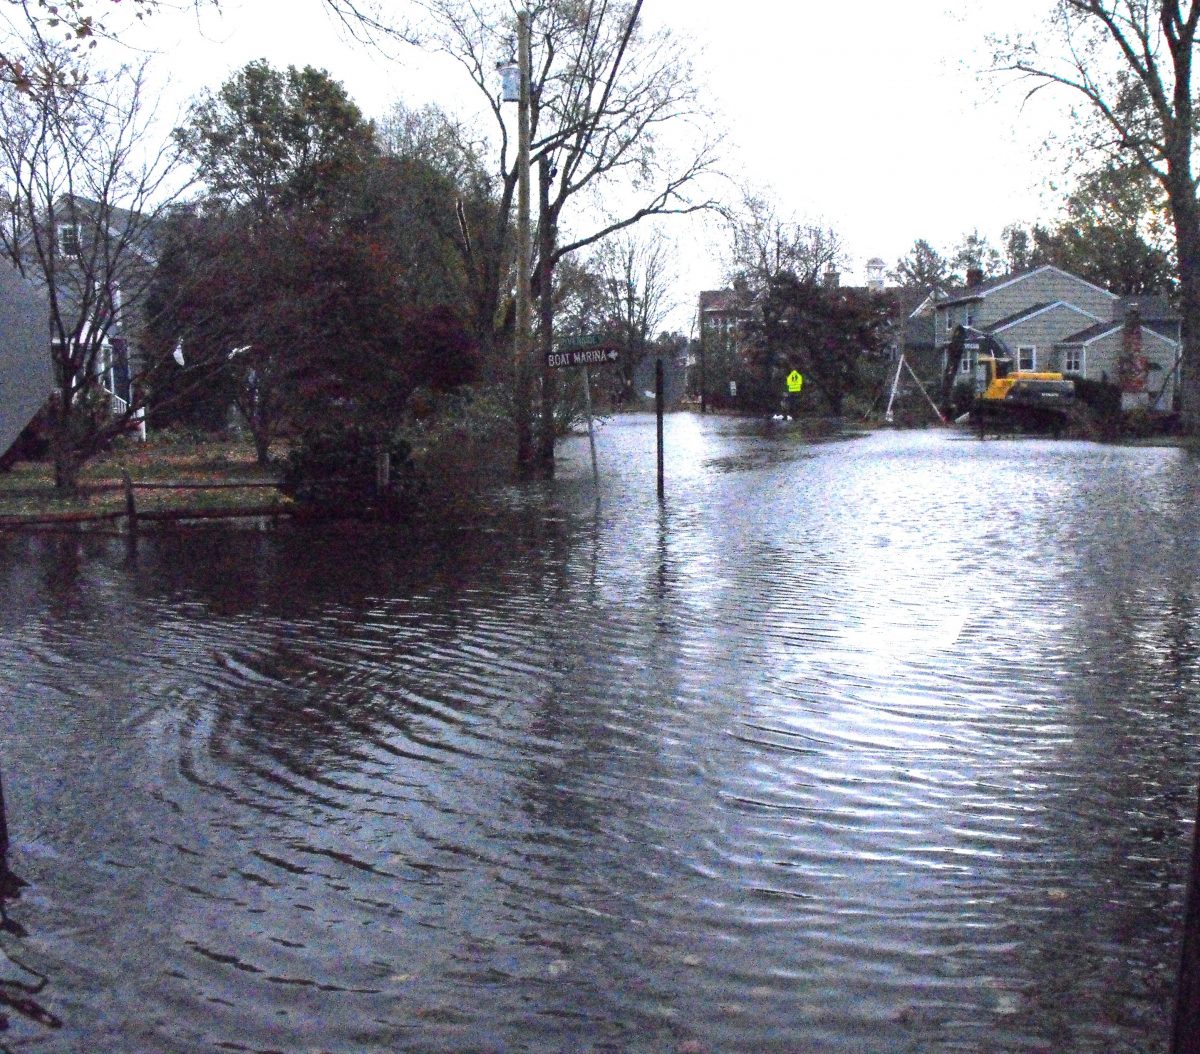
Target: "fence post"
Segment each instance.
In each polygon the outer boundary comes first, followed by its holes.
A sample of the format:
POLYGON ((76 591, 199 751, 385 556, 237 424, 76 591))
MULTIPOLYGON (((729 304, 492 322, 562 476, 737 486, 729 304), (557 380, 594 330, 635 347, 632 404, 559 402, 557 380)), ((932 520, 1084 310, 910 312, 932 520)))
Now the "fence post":
POLYGON ((122 471, 122 477, 124 486, 126 510, 128 521, 128 528, 131 535, 136 535, 138 531, 138 519, 132 479, 128 471, 122 471))

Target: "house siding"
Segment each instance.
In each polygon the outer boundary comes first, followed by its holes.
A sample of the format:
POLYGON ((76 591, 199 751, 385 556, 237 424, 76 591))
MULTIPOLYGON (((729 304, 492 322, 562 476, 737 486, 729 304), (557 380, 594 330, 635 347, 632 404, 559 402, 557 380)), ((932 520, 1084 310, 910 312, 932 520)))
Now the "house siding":
POLYGON ((0 263, 0 456, 8 451, 23 429, 49 398, 53 384, 50 358, 46 352, 49 308, 44 292, 22 277, 8 265, 0 263))
POLYGON ((1038 370, 1055 368, 1051 365, 1054 355, 1054 347, 1057 343, 1087 327, 1092 321, 1088 316, 1066 304, 1055 306, 997 332, 996 336, 1009 346, 1015 354, 1019 346, 1034 346, 1037 350, 1036 366, 1038 370))

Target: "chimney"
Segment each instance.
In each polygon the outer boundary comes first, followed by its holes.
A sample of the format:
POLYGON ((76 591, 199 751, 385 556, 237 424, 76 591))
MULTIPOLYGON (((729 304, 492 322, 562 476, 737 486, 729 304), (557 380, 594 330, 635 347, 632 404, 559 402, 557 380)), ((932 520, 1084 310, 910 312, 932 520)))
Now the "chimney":
POLYGON ((830 264, 826 269, 823 276, 823 284, 826 289, 835 289, 839 287, 840 283, 840 273, 830 264))
POLYGON ((981 285, 984 279, 983 270, 979 267, 968 267, 966 274, 966 282, 967 286, 972 288, 981 285))
POLYGON ((1145 391, 1149 364, 1143 354, 1140 309, 1138 303, 1131 303, 1126 308, 1123 327, 1121 356, 1117 363, 1118 383, 1124 394, 1135 396, 1145 391))

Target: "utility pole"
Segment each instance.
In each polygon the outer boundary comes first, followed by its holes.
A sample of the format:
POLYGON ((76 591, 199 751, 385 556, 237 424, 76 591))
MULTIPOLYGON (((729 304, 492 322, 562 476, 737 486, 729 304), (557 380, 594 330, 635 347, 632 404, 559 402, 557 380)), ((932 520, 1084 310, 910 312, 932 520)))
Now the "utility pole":
POLYGON ((514 367, 516 388, 517 448, 518 471, 523 475, 529 473, 533 459, 531 369, 531 300, 530 272, 531 262, 530 205, 530 108, 531 80, 530 29, 528 10, 521 10, 517 17, 518 34, 517 39, 519 79, 518 120, 517 269, 514 367))
MULTIPOLYGON (((553 267, 553 255, 556 237, 550 214, 549 192, 554 170, 550 157, 544 151, 539 158, 539 217, 538 226, 539 298, 542 353, 553 351, 553 331, 554 309, 552 291, 553 267)), ((541 370, 541 428, 538 456, 541 473, 547 478, 553 478, 556 431, 557 385, 556 371, 547 364, 541 370)))
POLYGON ((2 775, 0 775, 0 880, 7 871, 7 855, 9 847, 9 838, 7 826, 3 787, 2 775))

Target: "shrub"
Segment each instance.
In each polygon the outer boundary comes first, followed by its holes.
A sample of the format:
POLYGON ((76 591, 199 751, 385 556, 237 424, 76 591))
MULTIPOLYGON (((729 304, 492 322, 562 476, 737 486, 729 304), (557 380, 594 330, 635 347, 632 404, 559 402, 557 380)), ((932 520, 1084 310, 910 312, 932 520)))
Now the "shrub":
POLYGON ((959 380, 954 385, 951 392, 951 400, 950 413, 953 421, 970 411, 976 397, 975 387, 973 381, 967 380, 959 380))
POLYGON ((1083 408, 1086 415, 1085 430, 1102 438, 1110 438, 1120 433, 1122 416, 1121 407, 1121 393, 1118 386, 1106 381, 1092 380, 1068 373, 1067 378, 1074 382, 1077 406, 1083 408))
POLYGON ((1138 438, 1146 438, 1158 433, 1158 425, 1146 408, 1138 406, 1125 411, 1122 416, 1122 432, 1127 436, 1138 438))
POLYGON ((280 489, 313 515, 395 518, 410 510, 415 499, 416 479, 410 443, 396 433, 380 436, 355 425, 332 425, 304 432, 286 460, 280 489), (378 486, 379 459, 385 452, 389 457, 389 481, 383 489, 378 486))

